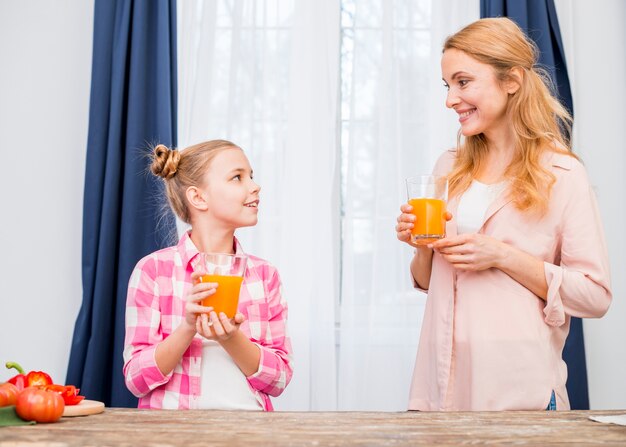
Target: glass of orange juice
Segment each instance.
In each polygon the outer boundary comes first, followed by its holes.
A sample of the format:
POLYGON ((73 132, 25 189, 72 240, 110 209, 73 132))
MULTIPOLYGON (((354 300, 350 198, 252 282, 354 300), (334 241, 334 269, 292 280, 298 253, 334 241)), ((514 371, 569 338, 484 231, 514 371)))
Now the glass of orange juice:
POLYGON ((217 283, 218 285, 214 294, 202 300, 202 305, 213 307, 216 313, 224 312, 230 318, 234 318, 237 311, 241 285, 243 280, 247 263, 247 256, 240 254, 206 253, 202 253, 202 267, 205 273, 200 278, 200 282, 208 282, 217 283))
POLYGON ((411 232, 411 241, 417 245, 426 245, 438 239, 445 237, 445 231, 446 221, 445 217, 448 188, 448 184, 447 177, 443 176, 429 175, 420 175, 406 179, 408 202, 413 208, 412 212, 416 217, 413 228, 411 232))

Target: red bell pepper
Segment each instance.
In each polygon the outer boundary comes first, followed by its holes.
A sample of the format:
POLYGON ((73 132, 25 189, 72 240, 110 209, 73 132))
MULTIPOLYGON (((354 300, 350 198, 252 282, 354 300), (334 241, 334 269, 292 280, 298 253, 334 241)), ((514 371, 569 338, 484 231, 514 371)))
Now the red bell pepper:
POLYGON ((5 366, 8 369, 16 369, 19 373, 7 381, 10 383, 14 383, 21 392, 25 388, 31 386, 43 386, 52 384, 53 382, 51 378, 47 373, 40 371, 30 371, 27 375, 23 369, 17 362, 7 362, 5 366))
POLYGON ((64 401, 65 405, 76 405, 80 403, 85 397, 85 396, 78 395, 79 389, 72 385, 65 385, 51 384, 41 387, 44 389, 49 391, 53 391, 61 395, 64 401))

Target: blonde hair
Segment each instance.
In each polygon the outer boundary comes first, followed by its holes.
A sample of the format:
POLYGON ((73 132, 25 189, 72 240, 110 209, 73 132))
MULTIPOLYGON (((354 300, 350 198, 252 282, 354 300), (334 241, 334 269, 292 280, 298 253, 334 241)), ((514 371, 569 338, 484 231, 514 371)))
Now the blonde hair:
MULTIPOLYGON (((509 192, 518 210, 544 213, 547 207, 550 191, 556 179, 552 173, 542 166, 542 157, 547 150, 562 153, 577 157, 571 152, 569 140, 565 133, 569 134, 572 121, 570 114, 552 93, 550 77, 544 69, 537 67, 538 50, 534 42, 509 18, 485 18, 472 23, 446 39, 443 50, 456 49, 493 68, 499 82, 515 80, 510 71, 518 66, 523 72, 518 90, 508 98, 507 113, 511 118, 515 136, 515 154, 504 175, 511 180, 509 192)), ((483 134, 467 136, 461 145, 461 134, 459 131, 457 158, 454 168, 449 176, 450 196, 462 194, 470 185, 488 151, 487 142, 483 134)))
POLYGON ((161 143, 154 148, 151 155, 152 162, 150 167, 151 173, 164 179, 166 197, 172 209, 183 222, 190 224, 190 214, 186 199, 186 190, 191 186, 199 186, 203 184, 204 176, 212 160, 220 151, 230 148, 241 149, 230 141, 222 140, 213 140, 190 146, 182 151, 171 149, 161 143))

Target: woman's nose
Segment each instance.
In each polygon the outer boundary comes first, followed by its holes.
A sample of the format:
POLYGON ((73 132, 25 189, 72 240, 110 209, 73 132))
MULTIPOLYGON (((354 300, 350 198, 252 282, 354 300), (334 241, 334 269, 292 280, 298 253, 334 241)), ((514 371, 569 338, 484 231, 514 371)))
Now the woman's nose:
POLYGON ((446 107, 449 108, 454 108, 455 105, 459 103, 459 101, 458 97, 455 92, 451 89, 447 91, 446 103, 446 107))

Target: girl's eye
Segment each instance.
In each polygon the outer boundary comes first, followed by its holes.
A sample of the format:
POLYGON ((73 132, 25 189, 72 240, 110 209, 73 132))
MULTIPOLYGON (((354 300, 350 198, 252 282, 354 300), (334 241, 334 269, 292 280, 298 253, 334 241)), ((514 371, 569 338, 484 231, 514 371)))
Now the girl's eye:
POLYGON ((232 180, 236 180, 240 181, 241 179, 241 175, 239 174, 237 175, 235 175, 232 179, 232 180))

